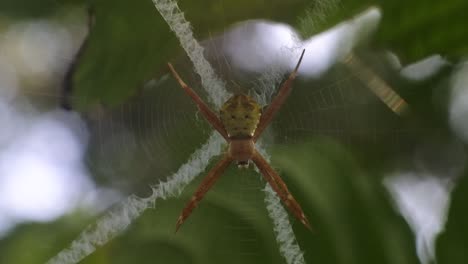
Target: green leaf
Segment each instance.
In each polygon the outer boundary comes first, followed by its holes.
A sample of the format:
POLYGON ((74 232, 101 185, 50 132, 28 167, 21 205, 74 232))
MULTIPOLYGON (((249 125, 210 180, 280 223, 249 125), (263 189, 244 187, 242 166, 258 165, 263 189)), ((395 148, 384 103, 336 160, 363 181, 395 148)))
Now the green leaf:
POLYGON ((466 208, 466 202, 468 198, 468 178, 466 172, 465 172, 457 183, 452 195, 452 199, 448 215, 447 223, 444 232, 439 237, 437 241, 437 249, 436 253, 437 259, 437 263, 444 264, 452 264, 465 263, 468 258, 468 253, 466 249, 468 248, 468 214, 466 208))

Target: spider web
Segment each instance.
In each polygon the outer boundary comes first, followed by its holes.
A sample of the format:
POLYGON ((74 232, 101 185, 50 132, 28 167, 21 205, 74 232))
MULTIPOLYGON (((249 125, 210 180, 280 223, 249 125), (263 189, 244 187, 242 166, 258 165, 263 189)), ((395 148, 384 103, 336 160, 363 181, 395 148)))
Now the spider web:
MULTIPOLYGON (((48 263, 76 263, 113 239, 132 224, 145 210, 156 206, 155 200, 179 197, 184 186, 203 172, 215 156, 219 155, 223 149, 222 139, 204 124, 201 117, 193 118, 193 105, 184 105, 187 101, 180 89, 167 89, 168 75, 147 84, 142 91, 142 97, 111 110, 99 112, 90 117, 90 128, 95 134, 90 145, 97 146, 90 151, 89 164, 104 182, 112 180, 112 185, 123 192, 135 193, 122 201, 86 230, 67 248, 52 259, 48 263), (148 183, 153 183, 155 177, 161 179, 161 183, 148 188, 148 183), (93 165, 94 158, 108 161, 93 165), (130 174, 134 179, 129 186, 127 178, 130 174), (205 143, 200 143, 199 138, 207 138, 205 143)), ((395 124, 379 123, 382 114, 394 116, 384 105, 369 118, 368 109, 380 103, 365 89, 360 94, 349 89, 350 83, 356 83, 360 80, 344 67, 331 72, 323 79, 314 81, 314 90, 295 89, 290 99, 298 104, 285 106, 278 118, 260 144, 265 154, 271 142, 280 146, 293 143, 305 136, 318 135, 327 135, 349 144, 361 141, 367 144, 381 140, 394 140, 396 146, 400 146, 406 132, 397 128, 398 116, 385 118, 386 122, 393 120, 395 124)), ((252 210, 265 210, 272 219, 280 253, 286 259, 286 263, 305 263, 301 250, 298 246, 286 212, 269 186, 265 188, 265 197, 259 191, 259 181, 254 178, 239 177, 235 186, 221 186, 226 192, 227 200, 235 200, 242 204, 245 212, 240 215, 253 216, 252 210), (263 199, 268 203, 266 207, 258 203, 248 204, 263 199)), ((190 63, 183 59, 175 63, 176 67, 194 88, 202 87, 208 90, 196 90, 201 94, 206 92, 214 106, 219 106, 228 96, 223 81, 217 78, 209 63, 202 57, 203 53, 187 32, 189 25, 180 20, 181 28, 173 28, 177 32, 186 32, 180 37, 183 48, 196 50, 189 53, 189 57, 195 64, 195 72, 203 78, 198 78, 193 71, 190 63), (185 40, 188 44, 184 47, 185 40)), ((246 80, 256 88, 258 92, 252 92, 259 102, 266 106, 288 69, 273 66, 258 78, 246 80)), ((240 243, 244 243, 241 254, 257 254, 254 244, 258 241, 257 237, 249 232, 240 232, 240 243)), ((167 12, 177 19, 184 19, 177 12, 175 3, 170 1, 157 1, 159 6, 165 5, 159 12, 167 12)), ((212 59, 223 67, 232 67, 228 59, 214 55, 212 59)), ((242 222, 237 225, 225 227, 239 230, 250 230, 246 223, 242 222)), ((234 254, 231 249, 225 255, 234 254)), ((245 79, 235 80, 241 84, 245 79)))

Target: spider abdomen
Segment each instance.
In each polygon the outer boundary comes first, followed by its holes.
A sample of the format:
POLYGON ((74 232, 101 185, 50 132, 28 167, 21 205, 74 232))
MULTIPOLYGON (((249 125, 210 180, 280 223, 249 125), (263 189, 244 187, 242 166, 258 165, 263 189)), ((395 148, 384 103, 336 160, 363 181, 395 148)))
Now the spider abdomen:
POLYGON ((252 137, 259 122, 261 114, 261 108, 255 100, 250 97, 246 95, 235 95, 228 99, 225 104, 221 107, 220 114, 220 118, 230 138, 248 138, 252 137))

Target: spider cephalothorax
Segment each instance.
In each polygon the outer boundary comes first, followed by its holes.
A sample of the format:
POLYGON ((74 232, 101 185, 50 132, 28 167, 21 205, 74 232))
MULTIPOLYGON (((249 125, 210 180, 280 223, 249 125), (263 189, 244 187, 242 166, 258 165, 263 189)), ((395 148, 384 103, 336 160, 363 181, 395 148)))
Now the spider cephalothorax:
POLYGON ((309 223, 300 206, 290 193, 286 185, 276 172, 255 148, 255 142, 271 121, 287 98, 292 88, 292 82, 296 76, 298 68, 304 55, 304 50, 294 70, 281 87, 277 95, 263 113, 259 104, 249 96, 241 94, 233 96, 227 100, 220 110, 219 117, 212 111, 208 107, 196 93, 188 86, 183 81, 174 69, 171 64, 167 64, 175 78, 186 92, 194 101, 202 114, 205 118, 224 138, 228 142, 229 147, 223 158, 212 168, 204 179, 191 199, 182 212, 176 224, 176 230, 178 230, 181 224, 186 220, 198 203, 221 175, 226 168, 234 161, 241 167, 246 166, 251 160, 256 165, 265 179, 280 198, 285 205, 306 227, 310 228, 309 223))

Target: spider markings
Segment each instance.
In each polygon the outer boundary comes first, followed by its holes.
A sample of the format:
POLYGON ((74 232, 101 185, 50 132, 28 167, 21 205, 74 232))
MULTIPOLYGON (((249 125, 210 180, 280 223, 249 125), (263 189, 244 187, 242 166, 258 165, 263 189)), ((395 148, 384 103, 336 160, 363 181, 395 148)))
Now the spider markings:
POLYGON ((228 142, 229 147, 223 158, 210 170, 202 182, 193 196, 183 210, 176 224, 176 232, 198 204, 207 192, 232 162, 236 161, 238 165, 246 165, 251 159, 257 167, 266 181, 267 181, 285 205, 298 220, 308 228, 311 229, 310 225, 299 204, 294 198, 281 178, 255 148, 255 142, 274 117, 286 100, 292 89, 292 83, 296 76, 298 69, 303 57, 305 51, 304 49, 294 70, 280 88, 278 93, 262 115, 260 112, 260 106, 251 98, 245 95, 235 95, 228 100, 222 107, 220 111, 220 119, 203 101, 180 77, 169 62, 168 65, 170 70, 179 84, 192 99, 195 103, 203 116, 228 142))
POLYGON ((255 131, 260 119, 261 113, 261 108, 257 102, 249 96, 240 94, 242 95, 235 95, 228 99, 225 104, 221 107, 220 114, 220 119, 226 130, 230 138, 248 138, 252 137, 255 131))

